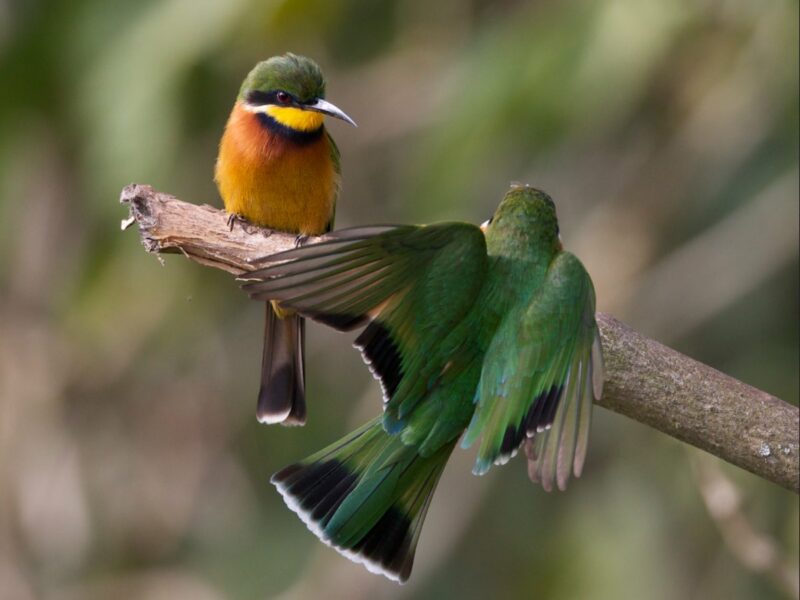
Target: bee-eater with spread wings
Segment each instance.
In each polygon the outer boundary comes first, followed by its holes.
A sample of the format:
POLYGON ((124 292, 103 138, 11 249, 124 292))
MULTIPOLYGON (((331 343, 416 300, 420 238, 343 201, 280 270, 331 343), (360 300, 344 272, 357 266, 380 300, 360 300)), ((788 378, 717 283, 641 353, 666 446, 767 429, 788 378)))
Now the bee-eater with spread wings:
POLYGON ((421 527, 439 477, 460 435, 465 447, 480 439, 474 473, 483 474, 494 464, 504 464, 524 443, 530 477, 547 489, 564 489, 571 474, 580 475, 586 454, 592 402, 601 395, 603 379, 601 347, 595 317, 595 297, 591 279, 578 259, 562 249, 554 204, 544 192, 517 185, 507 193, 490 221, 483 228, 464 223, 350 229, 332 233, 331 240, 267 257, 264 269, 244 276, 246 290, 256 299, 277 301, 303 315, 341 330, 365 327, 354 343, 383 387, 384 414, 324 450, 275 474, 272 479, 288 504, 318 537, 350 558, 394 580, 405 581, 410 573, 421 527))

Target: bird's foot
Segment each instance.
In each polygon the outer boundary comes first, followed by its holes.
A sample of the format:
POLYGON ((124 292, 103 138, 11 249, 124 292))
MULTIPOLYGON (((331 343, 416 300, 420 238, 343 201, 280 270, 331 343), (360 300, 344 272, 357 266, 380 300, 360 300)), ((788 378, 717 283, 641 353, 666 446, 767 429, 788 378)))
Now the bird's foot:
POLYGON ((300 234, 296 236, 295 241, 295 247, 298 248, 303 246, 307 244, 311 236, 302 234, 300 234))
POLYGON ((233 229, 236 223, 239 223, 242 228, 244 228, 244 225, 248 224, 248 221, 241 214, 235 213, 229 213, 227 220, 227 224, 229 231, 233 231, 233 229))
POLYGON ((227 223, 229 231, 233 231, 235 225, 238 223, 240 228, 249 235, 253 235, 260 232, 264 237, 268 237, 272 234, 271 230, 259 227, 253 224, 240 214, 236 213, 232 213, 228 216, 227 223))

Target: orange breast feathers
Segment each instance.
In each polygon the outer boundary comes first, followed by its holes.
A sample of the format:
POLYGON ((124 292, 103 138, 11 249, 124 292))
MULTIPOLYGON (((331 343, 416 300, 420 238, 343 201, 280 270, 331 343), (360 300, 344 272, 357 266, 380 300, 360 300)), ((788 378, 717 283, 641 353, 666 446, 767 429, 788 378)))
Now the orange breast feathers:
POLYGON ((324 134, 316 141, 302 145, 271 132, 260 123, 257 116, 247 111, 237 102, 228 121, 221 143, 215 174, 215 179, 227 211, 240 215, 257 225, 294 233, 317 235, 326 231, 332 218, 339 184, 339 176, 334 167, 328 137, 324 134))

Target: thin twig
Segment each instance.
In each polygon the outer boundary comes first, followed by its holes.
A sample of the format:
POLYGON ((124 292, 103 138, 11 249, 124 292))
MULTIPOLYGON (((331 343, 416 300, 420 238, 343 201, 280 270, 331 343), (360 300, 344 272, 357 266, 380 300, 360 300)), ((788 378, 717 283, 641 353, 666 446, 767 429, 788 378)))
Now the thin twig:
MULTIPOLYGON (((607 314, 597 313, 606 361, 606 384, 603 397, 598 404, 695 446, 797 493, 800 489, 800 412, 797 407, 741 382, 643 336, 607 314)), ((181 252, 188 258, 203 265, 221 269, 237 275, 257 268, 256 259, 295 246, 295 236, 239 224, 229 227, 227 214, 211 207, 193 205, 154 190, 149 186, 133 184, 123 189, 121 199, 138 225, 142 242, 146 250, 154 253, 181 252)))
POLYGON ((754 527, 743 510, 743 501, 741 493, 737 487, 723 472, 718 463, 706 455, 694 453, 691 461, 696 482, 700 493, 709 514, 717 526, 726 546, 734 557, 748 570, 765 576, 775 586, 792 598, 800 598, 800 578, 795 564, 782 553, 776 540, 754 527))

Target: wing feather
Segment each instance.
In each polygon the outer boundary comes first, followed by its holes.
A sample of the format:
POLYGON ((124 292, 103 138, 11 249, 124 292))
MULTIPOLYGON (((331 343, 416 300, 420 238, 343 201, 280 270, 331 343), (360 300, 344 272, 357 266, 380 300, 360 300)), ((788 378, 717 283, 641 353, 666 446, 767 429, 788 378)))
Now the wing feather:
POLYGON ((512 457, 523 442, 528 457, 530 478, 549 491, 556 487, 564 489, 571 473, 580 475, 586 454, 591 418, 592 399, 602 388, 601 354, 594 317, 594 293, 590 278, 578 260, 569 253, 562 253, 553 262, 545 280, 528 305, 510 313, 496 333, 485 359, 478 391, 476 411, 462 445, 467 446, 481 438, 474 472, 483 474, 493 463, 502 464, 512 457))
MULTIPOLYGON (((446 353, 439 350, 473 305, 485 278, 488 263, 484 236, 478 227, 462 223, 451 223, 426 226, 370 227, 332 232, 324 241, 279 253, 259 260, 260 269, 241 277, 244 290, 257 299, 278 301, 281 306, 341 330, 349 330, 368 324, 354 343, 383 388, 387 428, 399 431, 413 415, 421 401, 434 393, 438 379, 453 365, 446 353)), ((435 419, 418 418, 409 437, 418 436, 420 442, 433 432, 437 443, 446 436, 435 419)), ((453 342, 451 352, 457 352, 458 344, 453 342)))

